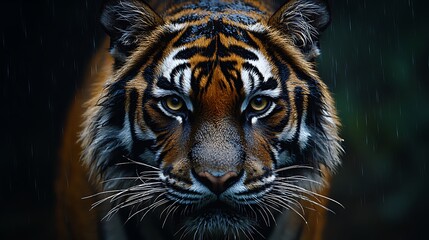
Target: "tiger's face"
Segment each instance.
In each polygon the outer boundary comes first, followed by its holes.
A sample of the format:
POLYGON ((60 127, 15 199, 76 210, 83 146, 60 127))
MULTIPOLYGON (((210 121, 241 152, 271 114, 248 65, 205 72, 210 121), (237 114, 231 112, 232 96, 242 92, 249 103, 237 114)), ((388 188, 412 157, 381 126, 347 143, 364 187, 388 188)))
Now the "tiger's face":
POLYGON ((329 174, 339 163, 338 154, 340 150, 337 129, 339 124, 329 92, 315 71, 314 58, 318 53, 318 34, 330 21, 326 6, 321 1, 299 0, 288 2, 269 18, 269 9, 255 3, 219 2, 183 3, 170 9, 162 19, 145 3, 130 0, 126 1, 111 1, 105 4, 102 22, 111 39, 111 53, 115 60, 111 76, 103 92, 97 95, 88 109, 82 135, 83 159, 104 183, 102 188, 112 194, 103 199, 113 202, 108 216, 120 211, 126 211, 128 218, 143 216, 155 211, 165 221, 174 220, 185 236, 190 233, 202 236, 229 236, 238 237, 257 232, 260 226, 269 227, 279 213, 286 211, 299 211, 300 201, 315 201, 314 183, 323 181, 322 168, 329 174))

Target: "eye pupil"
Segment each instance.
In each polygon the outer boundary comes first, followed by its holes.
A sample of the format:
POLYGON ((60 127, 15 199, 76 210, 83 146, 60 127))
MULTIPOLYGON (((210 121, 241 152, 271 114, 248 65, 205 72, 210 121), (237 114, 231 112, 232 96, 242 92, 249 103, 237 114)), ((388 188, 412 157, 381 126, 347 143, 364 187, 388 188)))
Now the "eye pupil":
POLYGON ((173 96, 166 98, 166 106, 171 110, 176 111, 180 110, 183 106, 183 103, 181 99, 177 97, 173 96))
POLYGON ((263 105, 263 99, 259 97, 254 100, 254 104, 258 106, 263 105))
POLYGON ((176 106, 180 104, 180 100, 178 98, 174 97, 172 99, 171 97, 171 101, 170 99, 172 105, 176 106))

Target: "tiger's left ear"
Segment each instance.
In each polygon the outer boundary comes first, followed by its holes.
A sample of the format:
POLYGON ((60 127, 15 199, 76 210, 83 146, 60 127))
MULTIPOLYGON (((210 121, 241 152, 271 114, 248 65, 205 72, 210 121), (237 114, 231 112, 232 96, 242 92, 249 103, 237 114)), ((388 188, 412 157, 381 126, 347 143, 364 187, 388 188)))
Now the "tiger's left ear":
POLYGON ((163 19, 146 3, 141 0, 105 0, 102 7, 101 18, 101 22, 106 32, 110 36, 111 44, 111 53, 117 62, 118 63, 122 63, 133 51, 144 38, 150 35, 150 34, 155 28, 164 23, 163 19))
POLYGON ((279 30, 291 38, 293 42, 301 51, 307 60, 312 61, 320 54, 319 45, 319 38, 320 34, 328 25, 330 21, 330 15, 327 2, 322 0, 290 0, 279 9, 273 15, 269 20, 269 25, 279 30))

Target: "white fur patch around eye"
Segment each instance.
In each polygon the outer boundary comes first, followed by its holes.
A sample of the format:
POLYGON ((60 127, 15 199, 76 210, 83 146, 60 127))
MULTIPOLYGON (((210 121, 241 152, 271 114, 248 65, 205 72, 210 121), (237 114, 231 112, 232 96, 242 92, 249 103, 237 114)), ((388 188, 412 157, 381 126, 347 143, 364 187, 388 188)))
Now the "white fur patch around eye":
POLYGON ((172 76, 173 71, 177 71, 176 67, 180 65, 187 64, 190 60, 176 59, 175 58, 176 55, 186 47, 181 47, 173 50, 162 62, 160 75, 166 79, 176 87, 179 91, 163 89, 158 87, 154 84, 153 95, 160 98, 171 95, 179 95, 185 103, 188 110, 193 111, 193 107, 192 103, 188 97, 191 91, 191 84, 192 70, 188 67, 181 69, 173 74, 174 75, 173 79, 169 78, 172 76))
POLYGON ((167 116, 175 119, 181 124, 182 124, 183 120, 181 116, 171 114, 171 113, 164 109, 164 108, 161 103, 160 101, 157 105, 160 110, 167 116))
POLYGON ((273 77, 272 72, 272 68, 269 62, 266 58, 260 51, 253 49, 249 51, 253 52, 256 56, 257 56, 258 60, 248 60, 248 62, 255 66, 260 72, 263 76, 264 77, 263 81, 267 81, 269 78, 273 77))
MULTIPOLYGON (((175 49, 162 61, 160 71, 160 75, 172 83, 176 85, 176 87, 180 89, 180 83, 177 75, 175 79, 170 79, 171 74, 175 70, 177 66, 188 63, 190 60, 180 59, 175 59, 175 56, 181 51, 185 49, 185 47, 180 47, 175 49)), ((182 92, 185 93, 189 93, 191 86, 190 82, 191 74, 189 73, 190 69, 185 69, 187 70, 183 70, 184 77, 183 81, 184 81, 182 92)), ((153 93, 156 97, 160 97, 165 96, 172 93, 172 91, 161 89, 155 86, 153 93)), ((176 74, 179 75, 181 74, 176 74)))
POLYGON ((306 113, 304 113, 301 121, 300 132, 298 139, 301 150, 305 149, 305 148, 307 144, 308 140, 311 136, 310 130, 308 128, 305 122, 306 117, 306 113))
POLYGON ((272 103, 269 109, 263 114, 258 116, 252 117, 251 122, 253 123, 251 124, 256 124, 258 120, 266 117, 273 111, 276 105, 275 103, 272 103))
POLYGON ((246 94, 247 95, 249 95, 252 90, 252 89, 254 86, 254 84, 252 82, 251 77, 256 80, 256 74, 255 74, 251 71, 245 70, 247 69, 242 69, 241 74, 241 79, 243 83, 243 87, 246 94))
POLYGON ((247 60, 247 63, 254 67, 250 69, 243 68, 241 71, 241 79, 243 83, 244 92, 246 93, 246 97, 242 104, 240 111, 244 112, 250 100, 254 97, 259 95, 273 98, 277 98, 281 93, 281 89, 279 88, 262 90, 258 89, 264 82, 268 81, 268 79, 273 78, 272 68, 269 62, 262 53, 257 50, 252 49, 248 50, 255 54, 258 58, 258 60, 247 60))
POLYGON ((260 86, 261 82, 266 82, 269 78, 273 77, 272 72, 272 68, 269 62, 265 57, 260 51, 253 49, 247 49, 257 56, 258 60, 247 60, 247 64, 248 63, 253 66, 255 70, 242 68, 241 72, 241 76, 243 84, 244 89, 246 94, 251 94, 252 90, 256 89, 260 86), (262 80, 259 76, 259 72, 262 76, 262 80))
MULTIPOLYGON (((189 96, 191 92, 191 84, 192 70, 190 68, 186 68, 183 72, 183 87, 184 93, 185 93, 189 96)), ((191 111, 192 109, 189 108, 189 105, 188 107, 191 111)))
MULTIPOLYGON (((253 96, 258 94, 268 96, 274 98, 278 97, 280 94, 281 90, 277 88, 275 89, 269 89, 261 91, 257 90, 259 91, 254 92, 261 84, 261 82, 263 82, 267 81, 266 76, 263 76, 263 79, 260 79, 257 73, 254 71, 246 69, 242 69, 241 74, 241 79, 243 83, 243 87, 246 94, 249 95, 253 92, 253 96)), ((272 76, 271 73, 268 77, 272 76)))

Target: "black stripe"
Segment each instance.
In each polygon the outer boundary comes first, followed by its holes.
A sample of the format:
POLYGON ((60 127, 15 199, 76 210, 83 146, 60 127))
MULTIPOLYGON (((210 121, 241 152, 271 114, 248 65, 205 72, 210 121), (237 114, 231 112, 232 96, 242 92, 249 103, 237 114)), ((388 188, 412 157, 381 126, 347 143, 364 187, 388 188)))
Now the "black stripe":
MULTIPOLYGON (((287 124, 289 120, 290 111, 290 107, 287 112, 283 117, 279 123, 278 123, 274 126, 270 126, 270 128, 269 128, 271 132, 280 133, 283 131, 287 124)), ((282 111, 283 109, 282 107, 278 106, 276 106, 275 109, 273 109, 270 115, 274 115, 282 111)))
POLYGON ((294 143, 295 142, 298 142, 302 122, 303 110, 303 90, 302 88, 298 86, 299 87, 295 87, 294 91, 294 95, 295 109, 297 113, 297 129, 293 138, 294 143))
MULTIPOLYGON (((256 84, 256 82, 261 83, 263 82, 264 78, 264 77, 257 67, 249 63, 245 62, 242 66, 243 69, 248 71, 249 72, 249 76, 252 76, 252 79, 251 77, 252 82, 250 91, 250 95, 251 94, 258 89, 255 88, 256 84), (256 75, 258 79, 254 80, 253 76, 256 75)), ((258 86, 259 88, 259 85, 258 86)))
POLYGON ((179 81, 179 86, 176 86, 174 82, 174 80, 177 75, 178 74, 182 74, 182 76, 183 76, 183 71, 188 68, 190 68, 190 64, 188 63, 184 63, 175 67, 171 72, 170 76, 170 80, 173 85, 174 90, 178 91, 176 92, 184 93, 183 85, 183 81, 181 81, 180 79, 184 80, 183 79, 183 77, 182 77, 180 77, 179 81))
POLYGON ((163 77, 159 77, 157 83, 156 82, 157 87, 158 87, 165 90, 174 90, 174 84, 167 79, 168 78, 163 77))
POLYGON ((229 50, 239 56, 247 60, 259 60, 259 59, 256 54, 240 46, 235 45, 231 45, 230 47, 229 45, 229 50))
POLYGON ((250 92, 253 92, 255 87, 255 80, 254 76, 250 71, 248 74, 249 81, 250 79, 250 92))
MULTIPOLYGON (((182 194, 197 195, 201 195, 201 193, 186 189, 181 188, 175 185, 166 182, 166 186, 176 191, 177 192, 171 192, 169 191, 168 193, 180 199, 182 198, 183 200, 184 196, 177 195, 177 193, 182 194)), ((188 179, 179 178, 176 176, 172 177, 170 174, 169 178, 173 179, 179 182, 185 183, 191 185, 192 185, 192 182, 188 179)), ((198 200, 202 199, 201 198, 197 197, 194 197, 186 196, 187 199, 198 200)))
POLYGON ((267 33, 262 33, 256 32, 251 34, 253 35, 253 36, 263 43, 264 43, 265 49, 268 53, 269 54, 266 55, 271 56, 271 60, 273 61, 279 72, 280 81, 285 82, 289 79, 290 75, 290 72, 287 66, 288 65, 283 64, 281 60, 277 57, 278 53, 283 59, 283 57, 287 58, 287 56, 283 48, 279 47, 277 43, 272 42, 272 40, 268 35, 267 33))
POLYGON ((290 158, 294 160, 295 161, 291 164, 305 164, 305 155, 301 150, 298 143, 303 113, 303 89, 300 87, 296 87, 294 90, 294 94, 295 108, 297 112, 297 122, 296 131, 294 136, 292 140, 288 141, 283 141, 279 143, 281 149, 278 153, 284 153, 282 152, 288 151, 290 158))
POLYGON ((174 59, 182 60, 186 60, 191 58, 197 54, 202 52, 204 48, 198 47, 193 47, 189 48, 186 48, 178 52, 174 57, 174 59))
POLYGON ((199 39, 204 37, 208 39, 213 39, 220 34, 226 35, 224 36, 229 37, 234 38, 239 41, 247 44, 256 49, 258 49, 258 45, 251 39, 247 32, 239 27, 227 24, 222 21, 222 19, 214 19, 205 23, 197 25, 190 26, 184 30, 178 40, 174 43, 174 47, 178 47, 195 41, 199 39))
MULTIPOLYGON (((128 112, 129 120, 130 132, 132 140, 132 146, 130 156, 133 159, 139 159, 139 156, 145 152, 147 150, 154 151, 153 147, 156 143, 154 139, 144 140, 141 139, 137 137, 135 128, 136 124, 135 122, 136 112, 141 110, 142 109, 137 109, 138 103, 138 94, 136 90, 132 90, 130 94, 129 95, 129 108, 128 112)), ((141 159, 139 160, 143 160, 145 159, 141 159)))
POLYGON ((201 91, 204 91, 204 89, 200 89, 201 76, 208 76, 208 83, 210 80, 210 76, 209 76, 212 71, 213 62, 211 61, 202 61, 204 62, 200 62, 194 67, 192 76, 191 81, 191 88, 196 95, 199 95, 201 91), (199 70, 199 74, 196 76, 195 77, 195 72, 199 70))
POLYGON ((159 120, 150 118, 150 115, 146 109, 150 107, 153 111, 155 111, 160 115, 167 117, 164 112, 159 109, 156 103, 151 103, 147 105, 149 106, 144 107, 143 110, 143 117, 146 124, 152 131, 157 132, 167 131, 172 127, 160 127, 159 124, 159 120))
MULTIPOLYGON (((219 57, 217 56, 215 56, 216 51, 218 47, 223 45, 219 42, 219 38, 217 36, 212 40, 211 40, 209 44, 204 50, 202 53, 202 56, 204 56, 208 58, 213 57, 219 57)), ((218 51, 218 55, 219 55, 219 49, 218 51)))
POLYGON ((262 82, 259 87, 262 90, 273 90, 277 88, 278 88, 278 82, 273 78, 271 77, 269 78, 265 81, 262 82))
MULTIPOLYGON (((135 135, 135 126, 134 124, 137 108, 138 94, 136 90, 134 88, 130 93, 128 99, 129 103, 129 107, 128 112, 130 132, 132 140, 133 143, 137 141, 137 139, 135 135)), ((134 144, 132 148, 133 150, 134 148, 134 144)))
POLYGON ((239 93, 243 87, 243 83, 241 79, 241 74, 235 67, 237 63, 236 61, 221 61, 220 63, 220 67, 223 74, 231 89, 235 88, 235 92, 239 93), (229 72, 232 71, 237 75, 237 77, 233 76, 234 75, 229 72))

